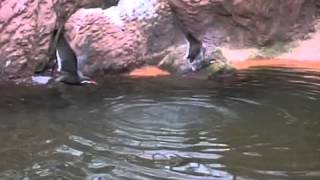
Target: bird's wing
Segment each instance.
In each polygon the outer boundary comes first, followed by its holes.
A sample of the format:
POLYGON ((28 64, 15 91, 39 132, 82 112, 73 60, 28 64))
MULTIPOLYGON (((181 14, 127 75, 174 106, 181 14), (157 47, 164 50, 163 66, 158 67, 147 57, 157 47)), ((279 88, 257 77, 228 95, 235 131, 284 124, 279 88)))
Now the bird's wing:
POLYGON ((82 71, 84 68, 85 64, 86 64, 91 52, 91 48, 92 40, 90 37, 86 37, 88 38, 86 39, 84 44, 83 44, 77 57, 78 62, 77 60, 78 71, 82 71))
POLYGON ((67 72, 73 75, 77 75, 78 67, 77 57, 75 53, 72 49, 69 44, 66 40, 63 34, 60 34, 58 39, 56 51, 57 58, 58 64, 58 70, 62 71, 67 72))

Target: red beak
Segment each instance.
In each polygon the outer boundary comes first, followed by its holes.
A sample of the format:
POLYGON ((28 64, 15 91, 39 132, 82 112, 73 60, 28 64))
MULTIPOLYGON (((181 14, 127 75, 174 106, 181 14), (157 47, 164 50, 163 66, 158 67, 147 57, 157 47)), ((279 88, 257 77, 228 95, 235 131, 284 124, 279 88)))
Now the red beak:
POLYGON ((99 84, 95 81, 93 80, 84 80, 86 81, 82 81, 81 84, 84 85, 95 85, 95 86, 99 84))
POLYGON ((95 85, 95 86, 99 84, 95 81, 93 80, 91 80, 90 79, 89 84, 95 85))

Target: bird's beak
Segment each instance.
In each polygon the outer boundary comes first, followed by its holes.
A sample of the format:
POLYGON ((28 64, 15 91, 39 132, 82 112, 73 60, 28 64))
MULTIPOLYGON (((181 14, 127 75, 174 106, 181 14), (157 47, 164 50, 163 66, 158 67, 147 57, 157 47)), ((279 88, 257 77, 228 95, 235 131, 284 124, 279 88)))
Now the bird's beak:
POLYGON ((84 80, 86 81, 82 81, 81 84, 86 85, 95 85, 95 86, 99 84, 95 81, 93 80, 84 80))
POLYGON ((89 84, 97 86, 95 85, 99 85, 98 84, 96 81, 90 80, 89 84))

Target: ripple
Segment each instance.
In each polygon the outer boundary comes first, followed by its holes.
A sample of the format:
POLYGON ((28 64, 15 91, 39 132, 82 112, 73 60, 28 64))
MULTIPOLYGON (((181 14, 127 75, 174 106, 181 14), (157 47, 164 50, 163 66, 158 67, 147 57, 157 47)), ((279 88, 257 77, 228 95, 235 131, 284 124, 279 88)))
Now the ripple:
POLYGON ((66 145, 61 145, 63 146, 58 147, 56 150, 57 153, 61 153, 63 154, 76 156, 80 156, 84 153, 83 152, 72 148, 66 145))
POLYGON ((320 73, 316 72, 294 71, 286 69, 243 70, 233 77, 210 81, 187 79, 134 79, 112 79, 104 86, 93 89, 77 88, 64 88, 61 96, 51 95, 45 98, 31 98, 25 94, 17 97, 4 96, 0 97, 0 113, 1 117, 0 134, 0 179, 86 179, 90 180, 113 179, 214 179, 313 179, 319 179, 320 160, 318 155, 320 150, 319 141, 320 122, 319 124, 320 73), (35 107, 31 102, 37 103, 35 107))

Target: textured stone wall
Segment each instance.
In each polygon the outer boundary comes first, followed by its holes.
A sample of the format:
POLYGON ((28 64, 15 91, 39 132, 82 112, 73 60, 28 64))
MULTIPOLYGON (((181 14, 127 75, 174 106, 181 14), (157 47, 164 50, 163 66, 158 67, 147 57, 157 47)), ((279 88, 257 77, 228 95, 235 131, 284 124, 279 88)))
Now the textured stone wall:
POLYGON ((49 59, 49 55, 48 52, 53 32, 63 21, 65 19, 78 9, 82 7, 88 7, 101 6, 105 5, 107 1, 103 0, 83 0, 79 1, 75 0, 18 0, 20 1, 12 0, 1 0, 0 3, 0 76, 4 79, 17 79, 31 76, 39 65, 47 63, 49 59))
POLYGON ((178 17, 186 28, 207 44, 214 43, 218 44, 226 41, 239 46, 256 44, 263 45, 280 40, 287 40, 298 37, 312 29, 312 20, 315 14, 317 0, 199 0, 195 1, 187 0, 169 0, 178 17))
POLYGON ((146 63, 156 63, 158 59, 154 55, 163 55, 170 46, 176 45, 176 41, 183 42, 180 30, 188 31, 202 41, 209 53, 216 46, 222 43, 228 43, 234 46, 261 45, 271 44, 275 42, 295 39, 303 36, 312 30, 314 18, 319 17, 320 8, 318 0, 134 0, 120 0, 119 5, 108 10, 102 9, 91 10, 87 9, 76 11, 82 7, 107 7, 117 1, 115 0, 24 0, 0 0, 0 79, 16 79, 30 77, 38 67, 44 66, 49 60, 49 53, 53 44, 53 32, 64 24, 67 19, 71 16, 66 25, 66 37, 71 43, 77 54, 89 56, 90 60, 85 70, 90 73, 100 69, 104 71, 120 71, 133 68, 146 63), (181 23, 175 23, 175 17, 181 23))
POLYGON ((91 75, 101 71, 103 74, 112 73, 127 72, 137 67, 147 64, 157 64, 165 54, 167 49, 178 41, 183 38, 182 34, 175 24, 173 14, 167 1, 159 0, 152 0, 148 1, 142 0, 121 0, 118 5, 108 9, 81 9, 72 15, 65 26, 67 38, 79 57, 89 57, 84 70, 84 74, 91 75))

